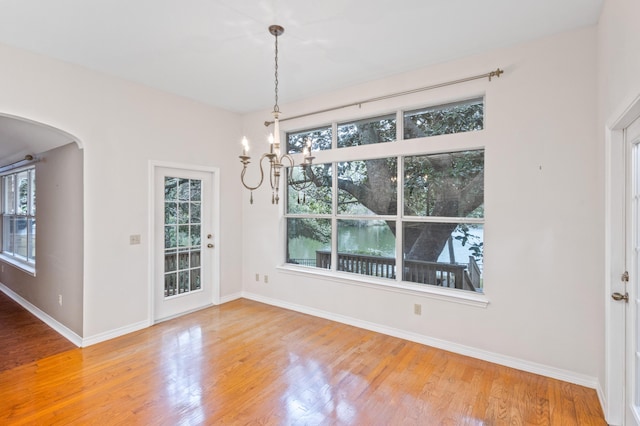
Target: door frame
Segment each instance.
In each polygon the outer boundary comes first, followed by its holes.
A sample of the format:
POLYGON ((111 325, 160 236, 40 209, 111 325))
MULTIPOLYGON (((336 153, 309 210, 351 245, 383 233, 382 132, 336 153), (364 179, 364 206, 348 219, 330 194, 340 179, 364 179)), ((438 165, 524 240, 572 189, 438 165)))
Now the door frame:
POLYGON ((611 300, 612 292, 626 292, 625 285, 620 278, 626 267, 625 232, 627 220, 627 159, 624 131, 640 114, 640 94, 607 122, 605 133, 605 250, 604 254, 605 266, 604 306, 605 310, 605 383, 604 408, 606 420, 610 424, 623 424, 626 409, 625 386, 625 374, 627 370, 625 345, 626 339, 626 304, 611 300))
POLYGON ((212 224, 215 245, 212 263, 212 297, 211 304, 216 305, 220 304, 220 255, 221 251, 220 224, 220 169, 216 167, 150 160, 148 167, 148 177, 149 181, 148 188, 148 270, 148 320, 149 327, 155 323, 155 284, 156 280, 155 271, 156 262, 155 243, 156 238, 155 231, 155 202, 155 181, 159 168, 168 168, 172 169, 211 173, 212 177, 212 194, 209 194, 211 198, 212 224))

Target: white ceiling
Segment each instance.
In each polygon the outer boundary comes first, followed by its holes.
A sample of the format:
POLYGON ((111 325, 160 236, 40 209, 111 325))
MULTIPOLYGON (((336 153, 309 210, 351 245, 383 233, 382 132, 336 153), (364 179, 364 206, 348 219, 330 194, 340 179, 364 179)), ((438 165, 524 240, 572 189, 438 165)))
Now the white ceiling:
POLYGON ((445 61, 573 29, 596 24, 604 0, 55 0, 1 0, 0 5, 0 43, 25 49, 191 98, 232 111, 241 113, 272 107, 274 100, 274 37, 266 30, 270 24, 283 25, 285 32, 279 39, 280 104, 325 92, 445 61))

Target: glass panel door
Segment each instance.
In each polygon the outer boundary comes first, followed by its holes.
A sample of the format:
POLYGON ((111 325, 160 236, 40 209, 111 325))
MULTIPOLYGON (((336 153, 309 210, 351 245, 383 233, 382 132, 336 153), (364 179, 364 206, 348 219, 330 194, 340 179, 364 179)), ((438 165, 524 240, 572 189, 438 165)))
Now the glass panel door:
POLYGON ((216 275, 212 265, 218 264, 213 223, 213 173, 183 169, 156 167, 155 172, 154 231, 154 317, 155 321, 169 318, 213 304, 213 279, 216 275))

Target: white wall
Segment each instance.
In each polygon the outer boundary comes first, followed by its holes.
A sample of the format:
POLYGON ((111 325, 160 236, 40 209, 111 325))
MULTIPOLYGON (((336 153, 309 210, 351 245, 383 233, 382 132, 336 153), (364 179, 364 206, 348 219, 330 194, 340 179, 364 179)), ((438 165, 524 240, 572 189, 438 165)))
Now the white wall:
MULTIPOLYGON (((314 277, 288 274, 275 267, 283 262, 283 222, 280 211, 269 203, 270 191, 257 191, 254 206, 248 203, 248 192, 243 197, 243 287, 249 297, 366 325, 491 359, 595 387, 603 363, 602 254, 603 239, 602 186, 598 173, 601 161, 596 131, 596 28, 587 28, 522 45, 424 69, 280 107, 285 117, 359 100, 483 73, 501 66, 506 74, 492 82, 477 81, 401 98, 282 123, 285 131, 391 111, 399 107, 414 107, 486 93, 486 128, 478 138, 486 148, 485 207, 486 213, 484 279, 489 306, 482 308, 439 300, 426 295, 391 292, 382 287, 367 287, 314 277), (269 274, 269 284, 255 282, 254 273, 269 274), (422 316, 413 315, 413 303, 422 303, 422 316)), ((244 116, 244 130, 252 141, 262 140, 267 131, 261 123, 271 115, 266 111, 244 116)), ((425 149, 445 149, 458 143, 454 135, 434 138, 425 149)))
POLYGON ((241 228, 240 201, 237 184, 238 168, 231 154, 240 135, 240 116, 192 101, 64 63, 0 45, 0 113, 28 118, 63 130, 79 138, 84 148, 84 321, 82 336, 86 339, 143 324, 149 319, 148 272, 148 161, 152 160, 219 167, 221 178, 221 213, 222 233, 218 246, 221 251, 221 296, 239 294, 241 244, 238 233, 241 228), (129 245, 129 234, 141 234, 142 245, 129 245))

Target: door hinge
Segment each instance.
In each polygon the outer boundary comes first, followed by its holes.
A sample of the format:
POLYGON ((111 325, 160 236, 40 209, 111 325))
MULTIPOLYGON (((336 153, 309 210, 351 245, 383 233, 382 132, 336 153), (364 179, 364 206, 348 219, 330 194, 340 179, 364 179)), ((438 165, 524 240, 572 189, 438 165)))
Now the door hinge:
POLYGON ((625 271, 621 276, 621 281, 625 282, 625 283, 629 281, 629 275, 628 271, 625 271))

